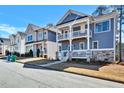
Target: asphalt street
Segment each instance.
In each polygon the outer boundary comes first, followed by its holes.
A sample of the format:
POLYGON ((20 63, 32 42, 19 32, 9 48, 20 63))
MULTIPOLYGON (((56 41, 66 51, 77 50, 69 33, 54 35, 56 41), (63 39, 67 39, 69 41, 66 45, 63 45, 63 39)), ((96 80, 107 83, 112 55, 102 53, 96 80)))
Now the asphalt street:
POLYGON ((79 75, 63 72, 56 71, 44 69, 37 69, 27 68, 23 67, 23 64, 17 63, 9 63, 4 60, 0 59, 0 87, 3 88, 36 88, 69 88, 119 88, 119 87, 123 88, 124 86, 124 84, 119 83, 105 80, 99 79, 94 78, 85 76, 79 75))

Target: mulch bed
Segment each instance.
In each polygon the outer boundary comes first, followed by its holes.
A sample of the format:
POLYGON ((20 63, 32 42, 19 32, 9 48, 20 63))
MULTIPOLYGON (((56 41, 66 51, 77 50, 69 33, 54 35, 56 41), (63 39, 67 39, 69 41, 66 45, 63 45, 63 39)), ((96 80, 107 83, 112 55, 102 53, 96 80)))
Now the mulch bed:
POLYGON ((94 70, 98 71, 100 67, 104 66, 105 64, 89 63, 87 62, 83 62, 79 61, 81 62, 71 61, 72 62, 67 61, 69 62, 64 62, 59 64, 55 64, 47 67, 49 67, 49 68, 62 70, 67 68, 70 67, 74 67, 87 69, 94 70))

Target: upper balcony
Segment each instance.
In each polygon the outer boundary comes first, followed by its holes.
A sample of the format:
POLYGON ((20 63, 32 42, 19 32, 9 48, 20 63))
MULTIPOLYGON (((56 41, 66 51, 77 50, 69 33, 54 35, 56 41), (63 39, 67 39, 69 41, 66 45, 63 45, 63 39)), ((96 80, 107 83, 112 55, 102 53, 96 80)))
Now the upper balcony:
MULTIPOLYGON (((81 38, 85 38, 89 35, 87 35, 87 30, 81 30, 77 31, 74 31, 61 34, 57 35, 57 37, 58 41, 69 40, 71 38, 72 39, 81 38)), ((90 38, 92 34, 90 30, 90 38)))
POLYGON ((57 39, 60 41, 61 40, 68 40, 70 37, 70 33, 68 32, 69 33, 65 33, 57 35, 57 39))
POLYGON ((73 39, 75 38, 86 37, 87 35, 87 30, 80 30, 78 31, 73 31, 71 35, 72 40, 73 39))

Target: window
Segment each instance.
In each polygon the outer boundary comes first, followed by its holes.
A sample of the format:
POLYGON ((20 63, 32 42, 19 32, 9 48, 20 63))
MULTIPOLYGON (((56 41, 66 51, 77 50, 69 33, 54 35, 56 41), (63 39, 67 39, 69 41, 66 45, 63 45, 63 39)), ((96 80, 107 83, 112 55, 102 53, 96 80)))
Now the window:
POLYGON ((105 21, 104 23, 103 21, 103 31, 105 31, 109 30, 109 21, 105 21))
POLYGON ((39 32, 41 33, 38 33, 38 40, 43 40, 43 32, 39 32))
POLYGON ((17 45, 19 42, 19 38, 17 38, 16 43, 17 45))
POLYGON ((77 31, 81 30, 81 26, 75 26, 77 27, 73 27, 73 31, 77 31))
POLYGON ((100 32, 109 31, 109 25, 110 27, 109 23, 109 20, 106 21, 98 23, 96 23, 95 28, 95 32, 100 32))
POLYGON ((63 50, 62 49, 61 45, 60 47, 59 45, 59 51, 63 50))
POLYGON ((74 43, 73 46, 73 50, 78 50, 78 48, 77 43, 74 43))
POLYGON ((19 43, 19 37, 17 42, 19 43))
POLYGON ((87 29, 87 23, 85 26, 85 29, 87 29))
POLYGON ((98 49, 98 41, 93 41, 92 49, 93 48, 94 49, 98 49))
POLYGON ((28 42, 32 41, 32 35, 31 35, 29 36, 28 37, 28 42))
POLYGON ((45 39, 47 39, 47 32, 44 32, 43 37, 45 39))
POLYGON ((79 46, 81 50, 85 49, 84 43, 85 44, 84 42, 80 42, 80 45, 79 46))

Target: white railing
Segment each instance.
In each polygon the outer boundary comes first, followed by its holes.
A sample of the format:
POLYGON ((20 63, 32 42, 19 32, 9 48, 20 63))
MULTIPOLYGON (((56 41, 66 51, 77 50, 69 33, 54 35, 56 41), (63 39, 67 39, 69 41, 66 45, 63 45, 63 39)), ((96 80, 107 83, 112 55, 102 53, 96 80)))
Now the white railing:
POLYGON ((67 61, 69 57, 69 50, 63 50, 58 52, 58 56, 59 60, 63 61, 67 61))
POLYGON ((58 40, 69 39, 70 35, 69 33, 63 33, 65 34, 58 35, 58 40))
POLYGON ((80 31, 73 31, 72 34, 72 38, 83 36, 86 36, 87 35, 87 31, 86 30, 84 31, 78 30, 80 31))
MULTIPOLYGON (((81 31, 83 30, 78 30, 80 31, 72 31, 71 36, 71 38, 76 38, 85 36, 86 38, 87 34, 87 30, 81 31)), ((58 35, 58 40, 65 40, 70 38, 70 33, 68 33, 70 32, 58 35)), ((92 36, 92 31, 90 31, 90 36, 92 36)))
POLYGON ((71 57, 72 55, 72 58, 82 58, 86 57, 87 50, 73 50, 72 53, 71 57))

